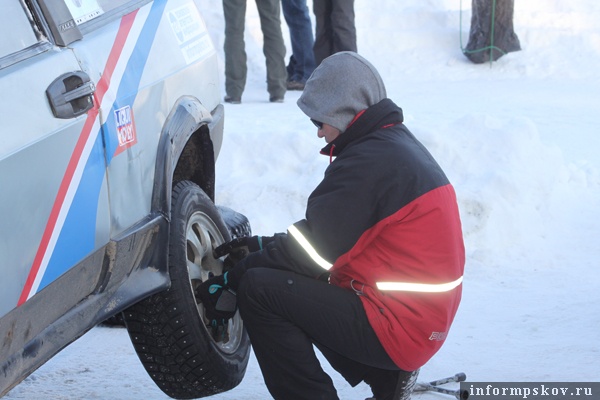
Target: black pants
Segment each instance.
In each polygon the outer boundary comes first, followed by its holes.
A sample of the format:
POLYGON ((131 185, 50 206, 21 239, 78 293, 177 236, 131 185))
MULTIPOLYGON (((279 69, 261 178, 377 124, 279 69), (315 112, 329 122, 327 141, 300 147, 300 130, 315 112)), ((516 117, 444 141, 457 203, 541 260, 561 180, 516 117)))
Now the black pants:
POLYGON ((315 40, 313 48, 317 67, 322 62, 324 58, 341 51, 357 51, 357 38, 355 24, 354 0, 313 0, 313 9, 316 25, 315 40))
POLYGON ((321 400, 338 399, 332 380, 323 370, 314 351, 313 344, 320 350, 334 368, 353 386, 361 382, 366 374, 372 374, 376 369, 398 370, 381 345, 369 323, 359 297, 353 292, 290 272, 263 268, 249 269, 242 278, 238 294, 239 308, 269 392, 276 400, 321 400))

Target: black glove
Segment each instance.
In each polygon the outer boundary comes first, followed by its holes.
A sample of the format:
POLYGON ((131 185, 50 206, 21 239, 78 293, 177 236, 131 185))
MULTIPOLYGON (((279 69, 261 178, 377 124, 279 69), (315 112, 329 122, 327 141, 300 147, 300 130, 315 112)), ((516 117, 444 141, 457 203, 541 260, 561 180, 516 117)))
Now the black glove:
POLYGON ((227 272, 219 276, 215 276, 205 281, 196 289, 196 293, 203 303, 206 317, 210 322, 213 329, 213 335, 215 336, 221 333, 225 333, 228 320, 234 316, 237 309, 237 301, 235 292, 228 287, 227 272))
POLYGON ((275 237, 256 236, 246 237, 248 236, 236 238, 217 247, 214 251, 214 257, 219 258, 223 256, 228 255, 224 261, 225 267, 227 269, 233 268, 233 266, 244 258, 250 253, 262 250, 264 246, 273 241, 275 237))
POLYGON ((216 259, 236 251, 245 250, 246 254, 257 251, 262 250, 263 247, 274 240, 274 237, 254 236, 245 236, 236 238, 219 246, 214 250, 214 255, 216 259))

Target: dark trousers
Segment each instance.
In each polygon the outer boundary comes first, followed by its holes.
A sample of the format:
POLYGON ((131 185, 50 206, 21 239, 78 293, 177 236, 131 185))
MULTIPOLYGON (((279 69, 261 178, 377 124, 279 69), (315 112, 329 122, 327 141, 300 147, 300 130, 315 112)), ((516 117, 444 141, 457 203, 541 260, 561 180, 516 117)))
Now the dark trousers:
POLYGON ((332 380, 323 370, 315 354, 313 344, 318 348, 334 368, 353 386, 361 382, 365 376, 379 369, 398 370, 381 345, 367 318, 359 297, 353 292, 290 272, 264 268, 249 269, 242 278, 238 293, 238 302, 240 311, 269 392, 277 400, 321 400, 338 399, 332 380))
MULTIPOLYGON (((245 88, 247 76, 247 58, 244 39, 246 7, 247 0, 223 0, 223 8, 225 23, 225 38, 224 42, 225 64, 225 86, 227 95, 234 98, 241 98, 245 88)), ((281 28, 280 13, 280 0, 256 0, 263 37, 263 52, 266 59, 267 81, 267 90, 271 97, 278 97, 283 98, 286 92, 286 85, 287 75, 285 61, 285 55, 286 51, 281 28)))
POLYGON ((327 57, 335 53, 342 51, 357 51, 357 41, 355 23, 354 0, 313 0, 313 12, 315 16, 316 27, 314 49, 315 60, 317 66, 327 57))

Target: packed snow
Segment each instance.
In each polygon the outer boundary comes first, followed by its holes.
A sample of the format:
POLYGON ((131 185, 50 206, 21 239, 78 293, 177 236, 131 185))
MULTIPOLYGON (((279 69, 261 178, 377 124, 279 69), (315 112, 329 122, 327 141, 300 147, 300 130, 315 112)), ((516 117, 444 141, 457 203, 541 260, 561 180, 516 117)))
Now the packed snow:
MULTIPOLYGON (((467 254, 463 298, 456 320, 443 348, 422 368, 419 380, 430 380, 465 372, 469 381, 598 381, 600 368, 600 289, 600 79, 597 71, 600 64, 600 3, 596 0, 516 0, 514 24, 523 51, 511 53, 491 64, 472 65, 461 53, 468 37, 471 13, 469 0, 355 0, 359 52, 379 68, 390 98, 404 109, 406 126, 430 149, 456 188, 461 213, 467 254)), ((322 177, 329 160, 317 153, 324 144, 317 136, 314 127, 296 105, 300 92, 288 92, 284 104, 268 103, 261 35, 255 4, 249 0, 247 20, 248 84, 240 105, 226 104, 226 135, 217 166, 217 202, 248 215, 255 234, 270 235, 303 218, 307 197, 322 177)), ((135 354, 124 328, 97 327, 79 339, 13 389, 5 399, 168 399, 149 378, 135 354)), ((243 381, 237 388, 212 398, 221 400, 270 399, 253 355, 243 381)), ((222 61, 223 27, 221 0, 204 0, 204 16, 222 61)), ((364 399, 372 394, 365 384, 352 388, 324 361, 324 368, 332 375, 341 399, 364 399)), ((442 394, 414 394, 417 399, 442 399, 442 394)), ((289 36, 284 22, 283 31, 290 55, 289 36)))

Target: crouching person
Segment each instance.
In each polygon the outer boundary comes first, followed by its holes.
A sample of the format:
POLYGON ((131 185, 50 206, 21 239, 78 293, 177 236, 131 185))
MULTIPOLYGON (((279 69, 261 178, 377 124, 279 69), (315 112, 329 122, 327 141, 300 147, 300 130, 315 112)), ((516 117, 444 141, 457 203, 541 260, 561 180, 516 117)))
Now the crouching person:
POLYGON ((233 266, 226 274, 209 279, 200 286, 199 293, 208 312, 216 312, 222 322, 231 315, 218 312, 219 298, 228 289, 237 293, 237 303, 268 389, 274 399, 289 400, 339 399, 332 380, 323 370, 314 351, 315 346, 352 387, 364 381, 369 384, 376 400, 409 399, 420 368, 441 348, 461 300, 464 250, 459 213, 454 189, 433 157, 404 125, 402 111, 387 95, 379 72, 366 60, 354 52, 340 52, 325 59, 308 80, 297 105, 317 126, 317 136, 328 142, 321 152, 332 159, 323 179, 309 197, 304 220, 295 223, 284 233, 272 236, 237 239, 218 248, 216 252, 237 254, 243 246, 252 251, 233 266))

